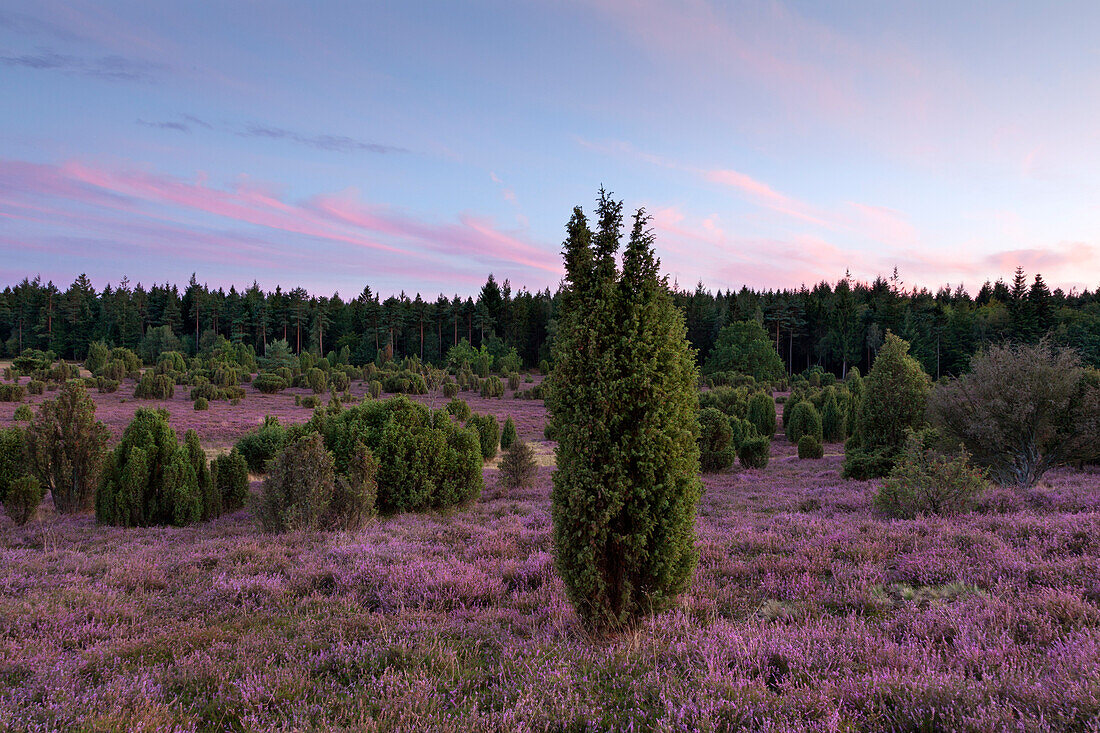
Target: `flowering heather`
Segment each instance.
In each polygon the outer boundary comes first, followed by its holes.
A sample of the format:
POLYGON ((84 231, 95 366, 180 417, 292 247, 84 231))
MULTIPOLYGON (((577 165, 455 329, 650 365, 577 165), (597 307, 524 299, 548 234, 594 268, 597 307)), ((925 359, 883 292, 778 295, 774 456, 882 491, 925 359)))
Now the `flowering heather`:
MULTIPOLYGON (((980 513, 890 522, 872 512, 873 483, 840 479, 840 445, 828 444, 822 461, 799 461, 787 440, 775 440, 768 468, 707 474, 698 523, 700 562, 692 585, 677 607, 606 643, 586 638, 557 578, 550 552, 550 466, 542 466, 533 489, 505 489, 486 467, 486 492, 468 511, 378 519, 355 533, 261 534, 248 509, 191 527, 123 529, 96 526, 90 516, 56 516, 46 501, 38 519, 21 528, 0 518, 0 730, 205 730, 337 728, 363 730, 841 730, 1097 730, 1100 717, 1100 472, 1058 469, 1030 494, 995 491, 982 499, 980 513)), ((227 445, 268 411, 288 423, 309 418, 288 393, 265 398, 251 390, 239 407, 215 401, 209 413, 195 413, 185 398, 167 402, 176 431, 196 427, 207 446, 227 445)), ((464 392, 474 411, 513 417, 523 440, 541 440, 543 409, 539 400, 482 399, 464 392)), ((101 418, 118 434, 137 405, 94 393, 101 418)), ((0 423, 9 424, 14 405, 0 405, 0 423)))

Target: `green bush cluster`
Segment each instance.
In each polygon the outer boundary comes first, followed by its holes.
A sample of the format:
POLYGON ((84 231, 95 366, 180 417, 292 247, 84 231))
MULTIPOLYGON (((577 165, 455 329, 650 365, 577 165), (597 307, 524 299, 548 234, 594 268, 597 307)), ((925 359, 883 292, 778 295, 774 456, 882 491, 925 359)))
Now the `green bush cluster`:
POLYGON ((249 485, 248 466, 244 456, 235 448, 229 452, 218 456, 211 463, 211 474, 217 493, 221 496, 223 513, 233 512, 242 508, 247 504, 249 496, 249 485))
POLYGON ((26 397, 26 390, 24 386, 19 384, 0 384, 0 402, 22 402, 26 397))
POLYGON ((45 393, 46 384, 44 381, 36 380, 30 380, 27 385, 27 392, 31 395, 41 395, 45 393))
POLYGON ((195 411, 207 411, 209 408, 209 401, 204 397, 200 396, 194 400, 193 407, 195 411))
POLYGON ((288 384, 286 380, 276 374, 268 372, 260 372, 252 381, 253 387, 262 393, 267 394, 275 394, 287 388, 288 384))
POLYGON ((266 416, 262 424, 257 429, 246 434, 237 441, 235 449, 244 459, 249 470, 253 473, 264 473, 268 462, 276 457, 285 444, 287 436, 286 430, 275 416, 266 416))
POLYGON ((983 470, 972 465, 965 449, 955 456, 946 455, 934 449, 935 438, 931 431, 909 431, 906 443, 874 497, 874 506, 881 512, 894 518, 912 518, 921 514, 952 515, 970 511, 976 502, 990 486, 983 470))
POLYGON ((145 372, 134 389, 134 397, 140 399, 155 399, 164 400, 171 399, 174 395, 175 382, 169 375, 159 375, 152 372, 145 372))
POLYGON ((183 446, 177 442, 176 435, 169 425, 167 411, 140 408, 124 432, 121 440, 107 459, 100 485, 95 497, 96 517, 99 523, 129 527, 167 525, 181 526, 218 516, 222 508, 221 497, 215 490, 206 459, 195 431, 188 431, 183 446))
POLYGON ((17 526, 22 526, 35 516, 41 502, 45 496, 46 490, 35 477, 24 475, 11 482, 2 498, 2 502, 6 513, 17 526))
POLYGON ((455 417, 462 422, 466 422, 471 416, 471 409, 465 400, 456 397, 449 402, 445 408, 447 413, 455 417))
POLYGON ((767 467, 770 456, 770 440, 763 436, 754 436, 744 439, 738 450, 738 457, 742 467, 754 469, 763 469, 767 467))
POLYGON ((95 405, 81 382, 75 380, 64 384, 56 398, 43 402, 34 420, 25 432, 26 456, 30 473, 51 493, 56 510, 61 513, 75 513, 91 508, 103 464, 109 432, 105 425, 95 419, 95 405))
POLYGON ((498 376, 493 375, 481 381, 480 395, 484 398, 498 398, 503 397, 504 391, 504 384, 498 376))
POLYGON ((775 403, 774 399, 768 394, 763 392, 755 392, 749 400, 745 417, 753 424, 759 434, 770 439, 775 435, 777 428, 777 421, 775 403))
POLYGON ((824 454, 822 442, 810 433, 806 433, 799 438, 797 446, 799 459, 821 459, 824 454))
POLYGON ((730 418, 715 407, 707 407, 700 411, 699 422, 700 430, 699 434, 700 466, 704 473, 723 471, 732 466, 737 456, 737 446, 734 442, 734 436, 730 418))
POLYGON ((493 415, 483 415, 473 414, 466 421, 466 426, 474 428, 478 434, 481 454, 483 460, 491 460, 497 455, 500 438, 500 428, 498 420, 493 415))

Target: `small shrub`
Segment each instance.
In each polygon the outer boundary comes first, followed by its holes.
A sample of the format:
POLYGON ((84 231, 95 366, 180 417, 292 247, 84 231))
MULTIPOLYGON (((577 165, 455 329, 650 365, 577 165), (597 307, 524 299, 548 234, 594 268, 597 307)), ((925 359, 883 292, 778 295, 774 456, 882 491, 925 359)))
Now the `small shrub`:
POLYGON ((772 438, 777 430, 777 423, 775 403, 771 396, 762 392, 758 392, 749 399, 746 417, 755 427, 762 436, 772 438))
POLYGON ((350 380, 347 374, 342 371, 334 371, 330 381, 331 389, 338 392, 346 391, 350 385, 350 380))
POLYGON ((482 381, 480 394, 484 398, 499 398, 503 396, 504 392, 504 385, 498 376, 493 375, 482 381))
POLYGON ((96 387, 100 393, 112 393, 117 392, 120 382, 117 380, 101 376, 96 378, 96 387))
POLYGON ((810 435, 820 442, 823 434, 820 414, 809 401, 801 401, 792 408, 791 415, 785 427, 787 437, 790 442, 797 444, 803 435, 810 435))
POLYGON ((194 400, 193 406, 195 411, 207 411, 209 408, 209 401, 204 397, 199 397, 194 400))
POLYGON ((13 419, 17 422, 29 422, 33 420, 34 415, 30 406, 23 404, 17 407, 13 415, 13 419))
POLYGON ((822 442, 812 435, 807 433, 801 436, 798 442, 798 455, 799 459, 821 459, 824 455, 822 442))
POLYGON ((28 471, 24 451, 25 435, 24 430, 18 427, 0 428, 0 502, 2 502, 11 483, 22 476, 27 475, 28 471))
POLYGON ((507 416, 501 433, 500 442, 500 448, 507 451, 517 440, 517 432, 514 420, 511 416, 507 416))
POLYGON ((829 393, 825 399, 821 415, 822 422, 823 440, 830 442, 840 442, 846 439, 846 419, 833 390, 829 390, 829 393))
POLYGON ((905 447, 874 497, 874 505, 881 512, 894 518, 912 518, 920 514, 953 515, 970 511, 978 499, 990 488, 984 472, 970 463, 969 454, 964 450, 954 457, 947 456, 931 448, 930 430, 917 433, 911 431, 905 447))
POLYGON ((262 372, 253 379, 252 384, 259 392, 266 394, 275 394, 287 388, 287 382, 280 377, 274 374, 266 372, 262 372))
POLYGON ((546 375, 550 373, 550 366, 549 362, 545 359, 544 359, 539 362, 539 370, 540 374, 546 375))
POLYGON ((505 451, 499 466, 500 478, 505 487, 510 489, 531 488, 537 475, 538 468, 533 449, 527 442, 521 440, 513 443, 505 451))
POLYGON ((731 426, 731 419, 716 408, 709 407, 700 411, 699 424, 700 468, 706 473, 721 471, 730 467, 736 458, 736 447, 733 441, 733 430, 731 426))
POLYGON ((442 393, 445 398, 455 398, 458 393, 458 385, 453 382, 447 382, 442 385, 442 393))
POLYGON ((379 399, 383 391, 381 382, 377 380, 371 380, 369 387, 369 392, 372 398, 379 399))
POLYGON ((27 385, 27 392, 31 395, 40 395, 44 394, 46 385, 45 382, 38 380, 30 380, 27 385))
POLYGON ((22 526, 35 516, 46 491, 37 479, 31 476, 23 476, 14 480, 8 487, 6 494, 3 498, 3 504, 5 511, 17 526, 22 526))
POLYGON ((320 434, 311 433, 287 445, 272 462, 268 476, 264 479, 261 493, 256 503, 256 514, 264 530, 272 532, 320 529, 332 503, 335 481, 333 456, 326 450, 320 434))
POLYGON ((26 389, 23 385, 17 384, 0 384, 0 402, 22 402, 26 396, 26 389))
POLYGON ((56 510, 61 513, 73 513, 83 511, 91 507, 103 464, 109 432, 105 425, 95 419, 95 405, 80 381, 72 381, 65 384, 56 397, 41 404, 35 419, 26 431, 26 449, 30 472, 51 493, 56 510))
POLYGON ((508 384, 508 389, 512 390, 513 392, 519 389, 521 384, 521 379, 519 373, 513 373, 509 375, 507 380, 508 384))
POLYGON ((770 440, 762 436, 756 436, 744 440, 738 451, 739 463, 745 468, 765 469, 770 457, 770 440))
POLYGON ((357 529, 363 525, 367 519, 375 513, 378 489, 378 474, 379 464, 370 450, 361 442, 357 442, 345 471, 336 476, 332 500, 325 524, 328 528, 349 531, 357 529))
POLYGON ((158 375, 152 372, 145 372, 134 391, 134 397, 140 399, 153 399, 166 400, 173 398, 175 383, 169 375, 158 375))
POLYGON ((306 378, 309 388, 316 394, 320 394, 327 391, 328 376, 321 368, 313 367, 306 372, 306 378))
POLYGON ((500 432, 499 422, 493 415, 474 415, 470 416, 466 423, 468 427, 473 427, 478 432, 482 458, 487 461, 492 459, 496 456, 499 444, 500 432))
POLYGON ((306 396, 302 396, 299 403, 303 407, 310 409, 315 409, 321 405, 321 400, 319 395, 308 395, 306 396))
POLYGON ((456 397, 447 404, 445 410, 451 415, 455 417, 461 422, 465 422, 471 417, 471 409, 466 401, 456 397))
POLYGON ((221 498, 223 512, 234 512, 244 507, 248 500, 249 490, 248 465, 242 454, 235 448, 228 453, 218 456, 211 464, 211 473, 216 490, 221 498))
POLYGON ((110 357, 109 347, 101 340, 90 343, 84 363, 85 368, 94 375, 106 366, 110 357))
POLYGON ((255 430, 242 436, 236 444, 235 448, 244 459, 249 470, 254 473, 264 473, 267 462, 275 458, 284 446, 287 438, 286 429, 281 425, 276 417, 266 416, 261 426, 255 430))

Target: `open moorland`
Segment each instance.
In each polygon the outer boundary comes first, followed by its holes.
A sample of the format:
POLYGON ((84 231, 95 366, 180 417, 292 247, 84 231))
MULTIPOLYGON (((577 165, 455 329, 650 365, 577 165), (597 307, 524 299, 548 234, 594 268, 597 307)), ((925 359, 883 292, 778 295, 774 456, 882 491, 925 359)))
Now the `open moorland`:
MULTIPOLYGON (((842 445, 826 444, 823 460, 802 460, 781 433, 771 443, 771 460, 763 470, 732 469, 705 475, 697 525, 700 561, 690 589, 674 607, 607 641, 586 635, 567 599, 552 559, 550 499, 554 443, 543 440, 544 403, 513 398, 510 390, 496 400, 461 392, 475 412, 514 418, 520 437, 535 442, 540 465, 533 488, 508 491, 497 481, 495 461, 484 467, 485 489, 465 510, 375 518, 359 531, 264 534, 248 508, 184 528, 99 527, 91 515, 56 515, 46 499, 37 519, 20 528, 0 517, 0 728, 10 730, 298 730, 324 728, 367 730, 1097 730, 1100 717, 1100 472, 1053 470, 1030 492, 993 491, 964 516, 890 520, 871 510, 876 482, 841 479, 842 445)), ((90 393, 115 442, 139 406, 166 407, 177 434, 194 428, 208 452, 221 452, 269 414, 288 424, 308 420, 312 410, 295 406, 295 389, 264 396, 248 385, 240 403, 212 402, 208 411, 196 412, 183 389, 173 400, 134 400, 129 381, 113 394, 90 393)), ((16 405, 0 402, 0 424, 11 425, 16 405)), ((447 400, 437 393, 415 398, 441 407, 447 400)), ((361 396, 368 386, 353 381, 350 392, 361 396)))

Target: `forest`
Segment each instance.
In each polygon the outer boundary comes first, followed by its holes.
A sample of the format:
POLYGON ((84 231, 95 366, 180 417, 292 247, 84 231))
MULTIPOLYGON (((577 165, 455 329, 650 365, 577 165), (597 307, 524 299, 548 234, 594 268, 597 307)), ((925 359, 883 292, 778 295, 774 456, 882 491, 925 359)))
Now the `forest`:
MULTIPOLYGON (((246 289, 211 288, 192 276, 187 286, 131 284, 126 278, 97 292, 84 274, 62 291, 53 283, 29 278, 0 292, 0 356, 15 356, 30 348, 49 350, 66 359, 83 359, 94 340, 131 349, 153 364, 161 352, 178 350, 190 356, 213 344, 218 336, 253 347, 261 357, 272 340, 285 340, 296 354, 304 350, 321 355, 346 349, 352 363, 364 364, 382 357, 414 356, 437 365, 462 338, 498 357, 514 346, 525 366, 534 366, 550 356, 561 306, 561 292, 514 290, 508 281, 499 284, 491 273, 475 298, 439 295, 434 301, 402 293, 383 298, 368 286, 353 299, 312 294, 300 287, 265 292, 255 283, 246 289)), ((673 300, 684 315, 689 339, 701 364, 707 360, 722 328, 733 321, 757 320, 774 340, 789 374, 816 366, 842 377, 852 365, 866 373, 889 330, 910 342, 912 354, 933 379, 965 372, 971 356, 983 345, 1005 342, 1035 343, 1047 335, 1055 344, 1074 348, 1088 365, 1100 366, 1100 286, 1094 291, 1050 290, 1040 273, 1031 278, 1019 267, 1010 281, 985 282, 974 296, 961 287, 934 290, 907 285, 896 272, 865 284, 847 278, 789 290, 710 291, 700 282, 693 291, 672 285, 673 300)))

